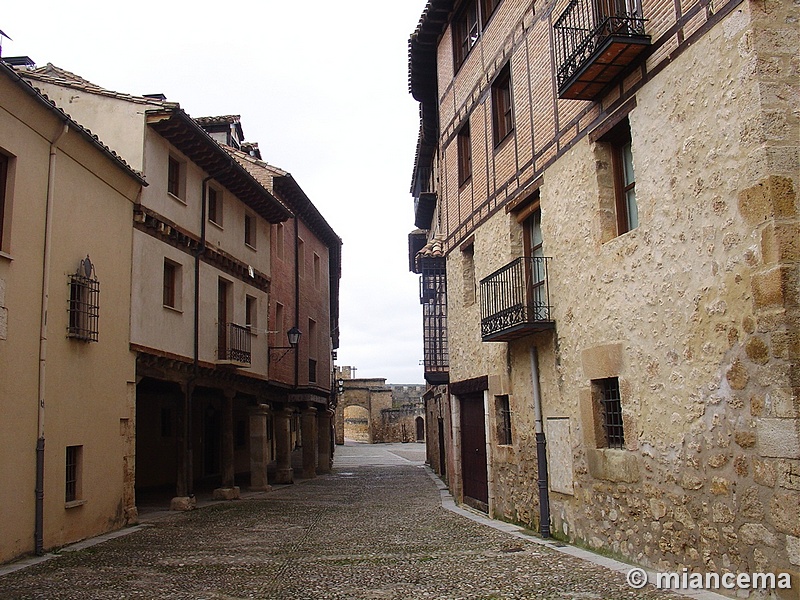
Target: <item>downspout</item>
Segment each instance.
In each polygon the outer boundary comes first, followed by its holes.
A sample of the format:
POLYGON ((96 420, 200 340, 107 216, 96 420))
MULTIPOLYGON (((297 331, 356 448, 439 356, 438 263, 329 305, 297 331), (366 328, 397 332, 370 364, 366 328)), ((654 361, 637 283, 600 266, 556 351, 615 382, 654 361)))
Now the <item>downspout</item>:
POLYGON ((535 432, 537 451, 537 473, 539 496, 540 520, 540 533, 543 538, 550 538, 550 511, 548 489, 548 477, 546 447, 546 439, 543 427, 541 393, 539 380, 538 355, 536 347, 531 347, 530 352, 532 385, 534 402, 535 432))
POLYGON ((41 303, 38 380, 38 432, 36 448, 35 520, 34 540, 35 544, 35 554, 40 556, 44 554, 43 541, 44 498, 44 460, 45 438, 44 430, 46 375, 47 327, 50 275, 50 265, 53 221, 53 207, 55 191, 55 174, 57 147, 61 139, 69 130, 69 125, 65 123, 50 145, 48 172, 48 183, 46 199, 45 228, 45 235, 43 253, 43 267, 41 303))
MULTIPOLYGON (((294 218, 295 256, 295 271, 294 275, 295 291, 295 319, 294 326, 299 329, 300 292, 299 277, 300 270, 299 259, 299 220, 296 214, 294 218)), ((295 348, 295 353, 294 384, 295 390, 299 385, 299 344, 295 348)))

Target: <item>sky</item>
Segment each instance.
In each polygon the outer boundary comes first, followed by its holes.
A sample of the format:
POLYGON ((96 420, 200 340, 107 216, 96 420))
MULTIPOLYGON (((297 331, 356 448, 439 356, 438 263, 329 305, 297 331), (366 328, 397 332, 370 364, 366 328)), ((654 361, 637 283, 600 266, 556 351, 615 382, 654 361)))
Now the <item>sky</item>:
POLYGON ((340 307, 340 343, 337 364, 357 367, 354 376, 384 378, 390 383, 422 383, 422 314, 418 299, 418 277, 409 272, 407 236, 414 226, 413 200, 409 192, 419 125, 419 105, 408 93, 407 41, 417 24, 427 1, 323 0, 229 0, 225 3, 145 0, 128 4, 103 0, 41 0, 32 5, 22 2, 6 3, 0 15, 0 29, 12 39, 2 39, 2 57, 29 55, 40 67, 50 62, 107 89, 136 95, 162 93, 193 117, 239 114, 246 141, 258 143, 264 160, 290 172, 343 241, 340 307))

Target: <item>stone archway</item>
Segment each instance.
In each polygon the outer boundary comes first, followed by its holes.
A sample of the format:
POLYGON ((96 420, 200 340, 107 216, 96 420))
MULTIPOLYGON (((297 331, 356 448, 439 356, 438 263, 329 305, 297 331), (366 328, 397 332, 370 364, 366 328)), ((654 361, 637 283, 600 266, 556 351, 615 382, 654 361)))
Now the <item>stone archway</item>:
POLYGON ((345 440, 349 440, 371 443, 370 413, 367 409, 358 405, 352 405, 344 408, 344 417, 343 432, 345 440))

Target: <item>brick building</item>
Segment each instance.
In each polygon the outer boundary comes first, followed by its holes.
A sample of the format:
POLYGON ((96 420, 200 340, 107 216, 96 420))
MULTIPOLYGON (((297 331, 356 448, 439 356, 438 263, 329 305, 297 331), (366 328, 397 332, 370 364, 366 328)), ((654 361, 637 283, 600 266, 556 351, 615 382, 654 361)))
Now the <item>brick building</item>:
POLYGON ((651 567, 737 572, 797 571, 800 564, 800 385, 798 363, 798 143, 797 6, 785 0, 769 5, 745 0, 702 2, 550 0, 541 4, 511 0, 429 0, 409 44, 409 87, 422 112, 412 183, 416 229, 409 237, 410 268, 421 275, 429 460, 459 500, 502 518, 651 567))

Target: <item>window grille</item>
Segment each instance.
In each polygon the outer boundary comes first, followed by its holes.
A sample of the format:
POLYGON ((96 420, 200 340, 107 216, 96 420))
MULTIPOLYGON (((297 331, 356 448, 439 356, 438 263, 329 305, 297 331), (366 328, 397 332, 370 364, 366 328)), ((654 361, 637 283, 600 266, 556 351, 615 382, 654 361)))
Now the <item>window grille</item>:
POLYGON ((68 337, 89 342, 98 342, 99 301, 99 286, 94 267, 88 256, 82 260, 76 273, 69 276, 69 295, 68 310, 69 316, 68 337))
POLYGON ((625 447, 621 402, 619 384, 617 377, 600 380, 599 383, 601 395, 600 399, 604 430, 606 435, 606 446, 609 448, 617 448, 624 449, 625 447))
POLYGON ((509 395, 497 396, 497 424, 498 432, 497 443, 500 445, 512 445, 511 415, 509 395))
POLYGON ((71 502, 78 500, 79 487, 78 483, 79 472, 80 446, 68 446, 66 449, 66 466, 65 489, 65 502, 71 502))

